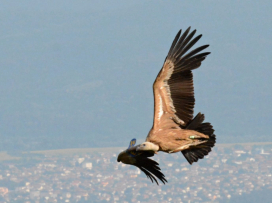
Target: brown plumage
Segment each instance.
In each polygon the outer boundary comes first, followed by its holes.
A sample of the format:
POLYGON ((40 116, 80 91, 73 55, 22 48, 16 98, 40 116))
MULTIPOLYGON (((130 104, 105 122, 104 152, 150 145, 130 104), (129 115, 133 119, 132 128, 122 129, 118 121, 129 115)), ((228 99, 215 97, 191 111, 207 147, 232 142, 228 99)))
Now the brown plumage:
MULTIPOLYGON (((120 153, 118 160, 126 164, 134 165, 140 168, 146 174, 146 170, 148 170, 165 184, 166 180, 158 167, 154 167, 150 168, 150 166, 157 166, 157 162, 154 163, 149 161, 143 162, 143 159, 152 160, 147 158, 147 151, 149 156, 153 156, 157 151, 161 151, 169 153, 182 152, 187 161, 191 164, 201 159, 210 152, 216 141, 213 128, 210 123, 203 123, 204 119, 204 114, 198 113, 193 119, 193 111, 195 102, 192 70, 198 68, 206 57, 210 52, 199 53, 210 45, 201 46, 191 51, 188 50, 200 39, 202 35, 193 38, 197 30, 190 32, 190 26, 181 36, 181 29, 176 36, 171 46, 162 68, 159 73, 153 85, 154 101, 154 118, 153 125, 144 143, 120 153), (141 162, 141 167, 136 165, 141 162), (130 152, 136 155, 131 156, 130 152)), ((150 176, 146 175, 151 179, 150 176)))

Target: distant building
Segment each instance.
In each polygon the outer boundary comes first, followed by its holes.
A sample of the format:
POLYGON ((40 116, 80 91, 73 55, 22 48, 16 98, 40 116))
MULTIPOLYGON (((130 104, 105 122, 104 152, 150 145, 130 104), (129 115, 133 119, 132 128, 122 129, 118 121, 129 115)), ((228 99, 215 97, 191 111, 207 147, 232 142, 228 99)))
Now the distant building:
POLYGON ((93 166, 91 162, 86 162, 83 164, 83 168, 87 168, 87 169, 91 170, 93 166))
POLYGON ((260 154, 267 155, 271 154, 269 153, 264 151, 264 149, 261 149, 261 150, 260 154))
POLYGON ((0 195, 1 195, 3 196, 9 192, 8 188, 4 187, 0 187, 0 195))
POLYGON ((81 164, 85 159, 86 158, 78 158, 78 163, 81 164))

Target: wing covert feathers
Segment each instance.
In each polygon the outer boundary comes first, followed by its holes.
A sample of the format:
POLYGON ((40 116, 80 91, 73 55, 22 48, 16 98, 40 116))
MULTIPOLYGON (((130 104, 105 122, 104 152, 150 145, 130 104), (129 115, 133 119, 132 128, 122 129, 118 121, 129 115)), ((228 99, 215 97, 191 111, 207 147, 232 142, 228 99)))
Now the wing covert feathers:
POLYGON ((163 120, 163 115, 166 111, 171 117, 178 117, 176 118, 182 122, 178 123, 174 120, 177 124, 181 124, 186 125, 193 117, 193 110, 195 102, 194 94, 193 79, 192 70, 198 68, 206 57, 211 52, 207 52, 199 53, 208 47, 209 45, 201 46, 189 52, 188 52, 195 43, 200 39, 202 35, 199 35, 194 38, 196 31, 196 29, 190 33, 190 26, 181 36, 181 29, 177 34, 171 46, 163 66, 156 79, 153 86, 155 103, 154 123, 153 128, 162 128, 169 127, 163 120))

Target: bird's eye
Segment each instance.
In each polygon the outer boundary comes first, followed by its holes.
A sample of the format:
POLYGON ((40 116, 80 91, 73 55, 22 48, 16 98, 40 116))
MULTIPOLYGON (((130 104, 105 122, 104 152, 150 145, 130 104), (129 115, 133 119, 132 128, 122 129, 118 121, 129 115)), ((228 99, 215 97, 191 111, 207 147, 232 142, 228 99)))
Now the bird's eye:
POLYGON ((145 144, 142 145, 145 146, 145 144))

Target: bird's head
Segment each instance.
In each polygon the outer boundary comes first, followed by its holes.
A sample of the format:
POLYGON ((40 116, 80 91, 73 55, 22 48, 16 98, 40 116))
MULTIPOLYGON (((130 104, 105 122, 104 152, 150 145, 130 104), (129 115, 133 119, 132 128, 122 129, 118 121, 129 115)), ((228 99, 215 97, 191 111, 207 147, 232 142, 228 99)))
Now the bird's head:
POLYGON ((154 144, 150 142, 143 142, 143 143, 137 146, 136 151, 155 151, 155 152, 159 150, 159 146, 154 144))
POLYGON ((117 162, 123 161, 122 160, 124 157, 126 153, 124 152, 126 151, 121 151, 123 152, 120 152, 117 158, 117 162))

